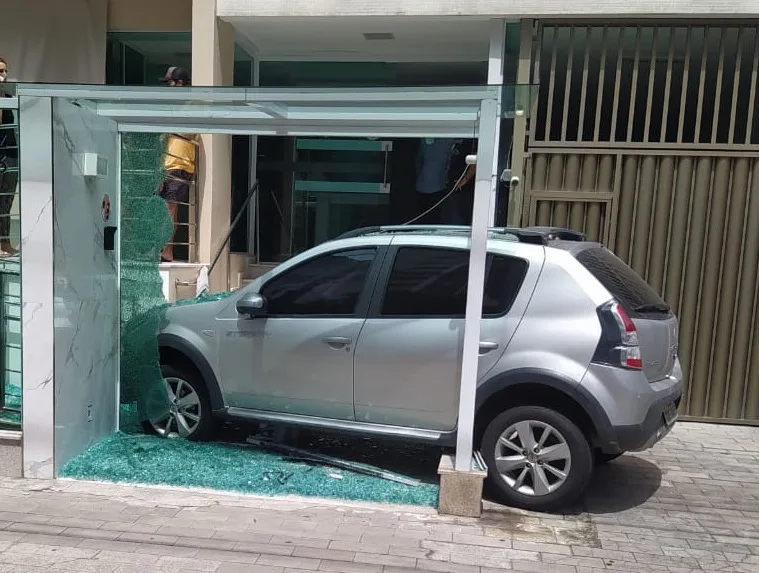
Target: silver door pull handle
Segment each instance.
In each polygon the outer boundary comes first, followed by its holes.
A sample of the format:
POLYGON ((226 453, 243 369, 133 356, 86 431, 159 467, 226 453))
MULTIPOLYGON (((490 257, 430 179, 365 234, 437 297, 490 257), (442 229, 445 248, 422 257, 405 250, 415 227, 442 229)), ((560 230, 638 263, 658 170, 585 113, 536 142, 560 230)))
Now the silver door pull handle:
POLYGON ((486 353, 497 349, 500 345, 496 342, 488 341, 481 341, 479 344, 479 348, 481 353, 486 353))
POLYGON ((335 347, 339 347, 347 345, 351 343, 353 339, 346 337, 341 337, 338 336, 334 337, 326 337, 321 340, 330 346, 335 347))

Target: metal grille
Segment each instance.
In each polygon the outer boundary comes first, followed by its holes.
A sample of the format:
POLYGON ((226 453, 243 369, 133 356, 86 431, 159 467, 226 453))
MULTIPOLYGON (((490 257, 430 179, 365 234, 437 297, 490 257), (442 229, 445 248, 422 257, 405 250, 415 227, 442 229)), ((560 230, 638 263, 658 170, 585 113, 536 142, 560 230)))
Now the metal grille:
POLYGON ((0 429, 20 429, 22 396, 21 383, 21 307, 20 254, 12 252, 21 249, 20 224, 18 213, 19 204, 18 133, 18 112, 13 105, 9 107, 7 98, 0 98, 5 106, 1 106, 0 113, 2 121, 0 127, 0 223, 0 241, 8 244, 0 246, 0 429), (9 246, 12 251, 6 253, 9 246))
POLYGON ((680 350, 686 372, 686 393, 680 410, 691 417, 759 423, 759 140, 759 103, 757 99, 759 58, 759 30, 756 25, 669 26, 648 24, 596 26, 549 25, 541 28, 533 68, 542 85, 526 157, 525 223, 567 226, 604 242, 653 286, 680 315, 680 350))
POLYGON ((0 259, 0 334, 2 338, 0 342, 0 429, 19 429, 21 422, 21 299, 20 273, 18 259, 14 262, 0 259))
POLYGON ((648 25, 573 26, 561 25, 542 27, 534 73, 541 86, 536 121, 532 123, 531 142, 563 142, 719 145, 759 145, 759 114, 757 110, 757 75, 759 67, 759 28, 755 25, 648 25))
MULTIPOLYGON (((164 158, 167 153, 165 138, 149 134, 129 134, 128 143, 122 142, 122 185, 142 187, 142 191, 135 201, 143 201, 145 197, 151 197, 163 180, 172 176, 163 169, 164 158)), ((197 262, 198 217, 197 200, 197 179, 195 175, 190 182, 189 202, 177 202, 178 216, 175 233, 170 241, 174 248, 175 262, 197 262)), ((134 220, 130 207, 122 206, 122 221, 128 224, 134 220)))
POLYGON ((612 154, 544 153, 537 152, 528 155, 525 172, 527 176, 527 206, 529 223, 544 226, 567 227, 584 232, 590 240, 608 243, 613 239, 610 225, 616 204, 614 191, 617 156, 612 154))
MULTIPOLYGON (((175 255, 175 261, 194 263, 198 261, 197 256, 197 231, 198 227, 197 210, 197 178, 194 175, 189 185, 189 202, 177 202, 178 206, 178 216, 176 224, 176 230, 170 242, 173 247, 175 255)), ((161 175, 165 178, 171 178, 171 175, 164 171, 161 175)))

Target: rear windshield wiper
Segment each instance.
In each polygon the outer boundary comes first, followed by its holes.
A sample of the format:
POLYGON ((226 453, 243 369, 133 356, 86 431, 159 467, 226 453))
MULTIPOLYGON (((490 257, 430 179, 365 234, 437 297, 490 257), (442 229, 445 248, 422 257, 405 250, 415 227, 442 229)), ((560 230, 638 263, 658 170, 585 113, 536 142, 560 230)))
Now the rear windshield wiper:
POLYGON ((633 312, 657 312, 666 313, 670 312, 670 307, 665 304, 644 304, 633 308, 633 312))

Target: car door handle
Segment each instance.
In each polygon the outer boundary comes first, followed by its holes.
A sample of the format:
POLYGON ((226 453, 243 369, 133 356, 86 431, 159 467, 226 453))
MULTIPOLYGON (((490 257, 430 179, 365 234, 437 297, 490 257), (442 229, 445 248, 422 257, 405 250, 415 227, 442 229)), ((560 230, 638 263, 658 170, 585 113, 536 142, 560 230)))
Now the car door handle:
POLYGON ((347 337, 333 336, 335 337, 325 337, 321 341, 333 348, 338 349, 344 347, 348 345, 352 342, 352 339, 347 337))
POLYGON ((479 348, 480 354, 485 354, 492 351, 497 349, 500 345, 496 342, 488 341, 480 341, 479 348))

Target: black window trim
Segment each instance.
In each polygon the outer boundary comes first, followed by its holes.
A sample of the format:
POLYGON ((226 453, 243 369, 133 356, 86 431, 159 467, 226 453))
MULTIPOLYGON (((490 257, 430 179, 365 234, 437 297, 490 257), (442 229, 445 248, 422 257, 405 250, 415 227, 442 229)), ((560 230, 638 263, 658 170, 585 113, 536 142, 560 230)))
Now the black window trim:
POLYGON ((375 287, 386 257, 388 247, 380 245, 355 245, 322 252, 306 259, 291 267, 271 277, 257 290, 261 295, 266 286, 271 282, 313 261, 326 256, 353 251, 374 249, 376 253, 370 267, 354 313, 349 315, 345 314, 267 314, 262 318, 267 319, 293 318, 308 319, 341 318, 345 319, 356 318, 366 318, 375 287))
MULTIPOLYGON (((606 290, 613 299, 620 303, 631 318, 645 318, 651 320, 667 320, 673 316, 674 311, 661 294, 656 291, 641 275, 613 251, 599 244, 580 249, 573 253, 575 258, 602 288, 606 290), (596 253, 600 253, 604 256, 610 256, 618 261, 621 265, 638 278, 645 295, 651 297, 650 301, 641 301, 641 304, 651 303, 657 305, 664 305, 669 309, 665 311, 636 311, 634 305, 631 305, 626 296, 622 296, 599 278, 586 264, 581 257, 585 254, 592 256, 596 253)), ((622 295, 627 295, 625 291, 622 295)))
MULTIPOLYGON (((470 252, 468 248, 464 248, 449 246, 404 244, 389 246, 384 256, 384 261, 377 278, 374 292, 368 310, 367 319, 404 320, 417 319, 421 320, 428 319, 441 319, 445 320, 458 319, 464 319, 466 315, 383 315, 381 311, 387 291, 390 276, 399 250, 404 248, 423 249, 433 249, 470 252)), ((482 318, 486 320, 499 319, 509 314, 513 308, 529 271, 530 264, 529 260, 519 256, 502 254, 488 250, 487 255, 492 256, 499 256, 520 259, 527 265, 514 298, 503 313, 483 315, 482 318)))

